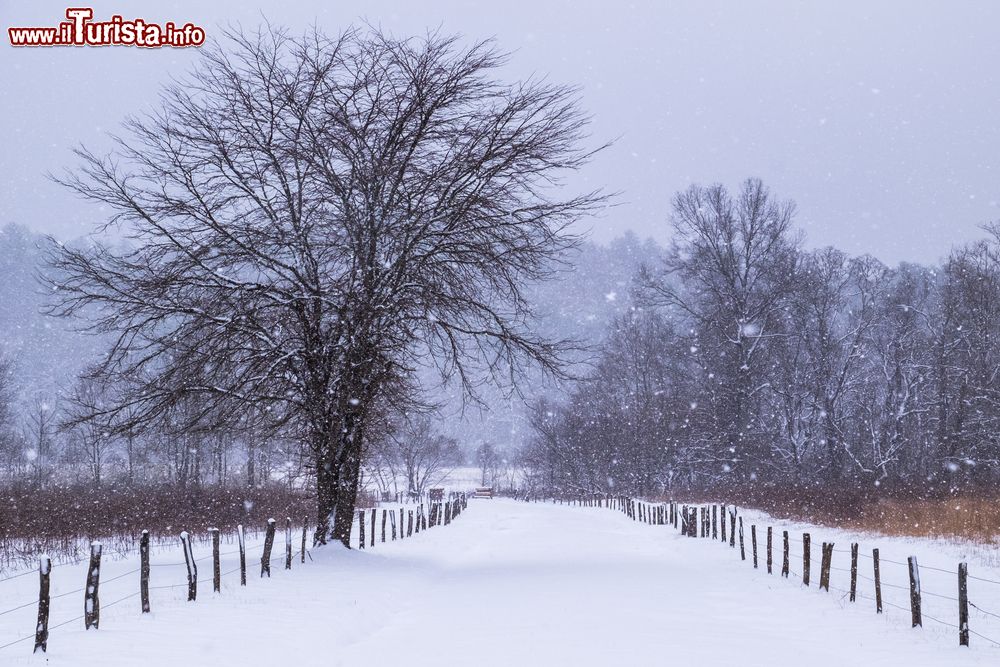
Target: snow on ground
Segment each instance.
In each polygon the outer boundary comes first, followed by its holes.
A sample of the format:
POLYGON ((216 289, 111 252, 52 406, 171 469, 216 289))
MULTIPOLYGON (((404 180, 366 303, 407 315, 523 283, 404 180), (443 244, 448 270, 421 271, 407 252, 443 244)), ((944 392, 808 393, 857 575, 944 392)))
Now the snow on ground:
MULTIPOLYGON (((851 604, 840 596, 757 570, 739 560, 738 551, 711 540, 680 537, 671 527, 638 524, 614 510, 478 499, 452 524, 361 552, 329 547, 313 551, 313 561, 287 571, 275 566, 271 580, 259 580, 253 566, 247 588, 239 588, 237 573, 225 576, 221 595, 202 583, 197 603, 184 601, 185 588, 153 590, 151 614, 139 615, 137 597, 102 610, 101 630, 84 632, 82 622, 52 629, 48 656, 30 656, 30 642, 0 651, 0 664, 65 666, 186 665, 458 665, 661 665, 666 663, 716 665, 980 665, 1000 661, 1000 651, 973 637, 972 649, 959 649, 953 631, 943 628, 909 629, 909 612, 891 608, 878 617, 867 602, 851 604)), ((104 604, 135 591, 134 576, 108 581, 135 565, 125 561, 107 565, 101 592, 104 604)), ((34 608, 0 617, 0 644, 33 629, 34 608)), ((4 602, 32 596, 38 582, 31 576, 0 583, 4 602)), ((54 568, 53 595, 79 587, 82 566, 54 568)), ((82 611, 82 599, 75 595, 53 600, 53 625, 82 611)), ((152 584, 183 583, 182 567, 168 575, 154 567, 152 584)), ((210 576, 210 567, 203 563, 200 577, 210 576)), ((817 563, 821 537, 814 534, 817 563)))

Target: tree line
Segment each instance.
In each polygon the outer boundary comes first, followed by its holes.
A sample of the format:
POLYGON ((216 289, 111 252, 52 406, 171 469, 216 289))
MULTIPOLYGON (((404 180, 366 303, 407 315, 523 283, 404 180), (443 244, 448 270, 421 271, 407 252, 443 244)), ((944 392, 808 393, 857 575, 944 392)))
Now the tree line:
POLYGON ((1000 226, 986 225, 983 239, 953 249, 939 267, 905 263, 893 268, 868 255, 853 257, 835 248, 803 249, 803 237, 794 227, 795 204, 778 199, 760 180, 750 179, 734 192, 721 185, 693 186, 673 197, 671 222, 673 242, 660 261, 644 265, 633 278, 633 309, 613 320, 589 370, 563 401, 541 400, 532 406, 533 437, 523 453, 532 484, 559 491, 619 491, 643 495, 668 490, 795 486, 817 489, 856 489, 862 493, 909 491, 934 494, 989 489, 998 480, 1000 443, 1000 226))

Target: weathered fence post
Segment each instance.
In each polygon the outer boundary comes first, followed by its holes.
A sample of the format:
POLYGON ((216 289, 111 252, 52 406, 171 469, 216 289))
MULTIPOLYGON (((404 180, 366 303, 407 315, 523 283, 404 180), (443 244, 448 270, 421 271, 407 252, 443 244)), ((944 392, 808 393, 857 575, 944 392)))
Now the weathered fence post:
POLYGON ((185 558, 185 562, 188 580, 188 601, 195 601, 197 593, 197 565, 194 560, 190 537, 187 531, 182 531, 180 537, 185 558))
POLYGON ((968 596, 967 583, 967 563, 961 562, 958 566, 958 595, 959 617, 959 638, 960 646, 969 646, 968 596))
POLYGON ((275 533, 275 519, 269 518, 267 522, 264 547, 261 559, 261 578, 266 574, 270 579, 270 567, 271 553, 273 545, 275 533))
POLYGON ((910 598, 912 627, 922 626, 921 601, 921 590, 917 560, 914 555, 908 558, 908 567, 910 587, 910 598))
POLYGON ((766 539, 767 543, 766 547, 767 551, 766 557, 767 573, 772 575, 773 552, 772 548, 773 544, 773 530, 771 526, 767 526, 767 535, 766 539))
MULTIPOLYGON (((308 517, 304 517, 302 527, 302 536, 300 560, 301 565, 305 563, 307 544, 307 535, 308 517)), ((375 523, 374 518, 375 514, 373 509, 372 532, 372 546, 374 546, 375 538, 375 533, 374 529, 375 523)))
POLYGON ((757 534, 756 528, 755 524, 751 526, 752 557, 754 570, 758 568, 757 534))
POLYGON ((720 525, 721 540, 724 544, 727 540, 727 532, 726 509, 726 505, 720 505, 720 525))
POLYGON ((409 509, 407 516, 407 537, 411 537, 413 535, 414 513, 412 509, 409 509))
POLYGON ((712 535, 712 539, 718 539, 717 513, 718 505, 713 504, 711 508, 712 535))
POLYGON ((735 506, 734 509, 730 514, 730 547, 735 549, 736 535, 736 518, 735 506))
POLYGON ((745 561, 746 559, 745 554, 744 539, 743 520, 741 515, 739 518, 739 540, 740 552, 741 560, 745 561))
POLYGON ((444 506, 444 525, 446 526, 451 523, 452 513, 452 501, 447 501, 444 506))
POLYGON ((790 566, 790 548, 789 533, 786 529, 783 533, 783 555, 782 576, 786 578, 789 576, 790 566))
POLYGON ((403 539, 404 535, 404 510, 401 506, 399 509, 399 527, 400 539, 403 539))
POLYGON ((92 627, 99 629, 100 606, 99 601, 99 587, 102 547, 101 542, 92 542, 91 546, 85 593, 85 629, 92 627))
POLYGON ((150 562, 149 541, 149 534, 148 530, 142 530, 140 538, 140 587, 141 613, 150 613, 149 590, 150 562))
POLYGON ((365 517, 366 513, 365 510, 358 510, 359 520, 359 549, 364 550, 366 545, 365 532, 365 517))
MULTIPOLYGON (((370 534, 371 532, 370 546, 374 548, 376 541, 377 508, 372 508, 371 513, 371 525, 370 534)), ((304 554, 303 557, 304 560, 304 554)))
POLYGON ((213 573, 213 592, 221 592, 221 576, 220 553, 220 533, 218 528, 210 528, 209 531, 212 537, 213 573))
POLYGON ((46 555, 40 555, 39 560, 39 572, 40 580, 38 611, 33 654, 41 650, 44 654, 47 650, 48 626, 50 603, 50 583, 51 559, 46 555))
POLYGON ((396 517, 395 511, 389 511, 389 519, 391 527, 391 538, 394 542, 397 538, 396 517))
POLYGON ((857 576, 858 558, 858 551, 859 547, 857 543, 852 543, 851 548, 851 571, 850 592, 849 599, 852 603, 856 601, 857 576))
POLYGON ((246 564, 245 541, 245 531, 243 525, 239 524, 237 527, 237 535, 239 551, 240 567, 240 580, 241 586, 246 586, 246 564))
POLYGON ((387 514, 387 510, 383 509, 382 513, 381 530, 381 542, 384 543, 386 542, 386 532, 387 514))
POLYGON ((873 551, 873 562, 874 582, 876 605, 876 613, 882 613, 882 598, 881 593, 880 570, 879 551, 876 547, 873 551))
POLYGON ((822 554, 820 580, 820 589, 824 589, 829 592, 830 573, 831 569, 834 543, 826 543, 824 542, 822 546, 822 554))
POLYGON ((810 547, 811 539, 809 533, 803 533, 803 571, 802 580, 804 585, 809 586, 810 584, 810 570, 811 560, 810 547))
POLYGON ((286 550, 286 556, 285 569, 290 571, 292 564, 292 540, 291 521, 290 517, 286 517, 286 528, 285 532, 286 550))

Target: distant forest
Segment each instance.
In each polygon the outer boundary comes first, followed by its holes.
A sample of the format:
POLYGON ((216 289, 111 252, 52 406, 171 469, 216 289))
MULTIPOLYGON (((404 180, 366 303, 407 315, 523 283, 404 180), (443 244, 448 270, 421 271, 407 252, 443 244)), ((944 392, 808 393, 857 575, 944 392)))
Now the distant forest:
POLYGON ((561 399, 547 397, 534 403, 531 418, 535 434, 523 454, 532 485, 568 493, 594 490, 646 495, 672 490, 723 490, 786 487, 874 494, 906 491, 935 495, 992 489, 1000 477, 1000 226, 985 225, 982 240, 953 248, 938 267, 906 263, 890 268, 872 256, 853 257, 835 248, 807 249, 794 223, 795 205, 779 198, 758 181, 751 179, 733 191, 721 186, 695 186, 676 195, 669 216, 674 244, 631 276, 632 307, 611 321, 592 371, 561 399))

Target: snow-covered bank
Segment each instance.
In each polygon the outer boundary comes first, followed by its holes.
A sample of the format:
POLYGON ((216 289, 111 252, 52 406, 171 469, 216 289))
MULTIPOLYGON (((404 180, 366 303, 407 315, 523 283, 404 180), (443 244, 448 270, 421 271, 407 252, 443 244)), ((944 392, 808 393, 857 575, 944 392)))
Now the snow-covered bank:
MULTIPOLYGON (((960 649, 949 629, 909 629, 909 613, 891 608, 878 617, 867 603, 851 604, 837 595, 754 569, 731 549, 711 540, 680 537, 669 527, 638 524, 611 510, 497 500, 470 502, 468 510, 446 530, 434 530, 361 552, 329 547, 313 551, 315 562, 295 563, 291 572, 275 568, 272 580, 258 580, 253 569, 246 589, 239 588, 237 575, 226 578, 219 596, 203 588, 196 603, 184 602, 184 589, 154 591, 152 614, 141 616, 135 599, 103 610, 100 631, 84 632, 81 622, 52 630, 48 657, 29 655, 30 643, 0 652, 0 664, 69 666, 168 665, 360 665, 405 663, 411 665, 661 665, 665 663, 715 665, 965 665, 995 663, 1000 651, 973 637, 972 649, 960 649)), ((116 600, 115 584, 127 595, 136 587, 128 576, 102 587, 102 600, 116 600)), ((55 572, 53 594, 79 587, 76 577, 64 589, 55 572)), ((7 632, 8 621, 0 616, 0 632, 7 632)), ((817 563, 820 534, 814 535, 817 563)), ((28 600, 38 582, 30 580, 28 600)), ((893 549, 881 544, 887 559, 893 549)), ((54 605, 53 624, 61 621, 54 605)))

